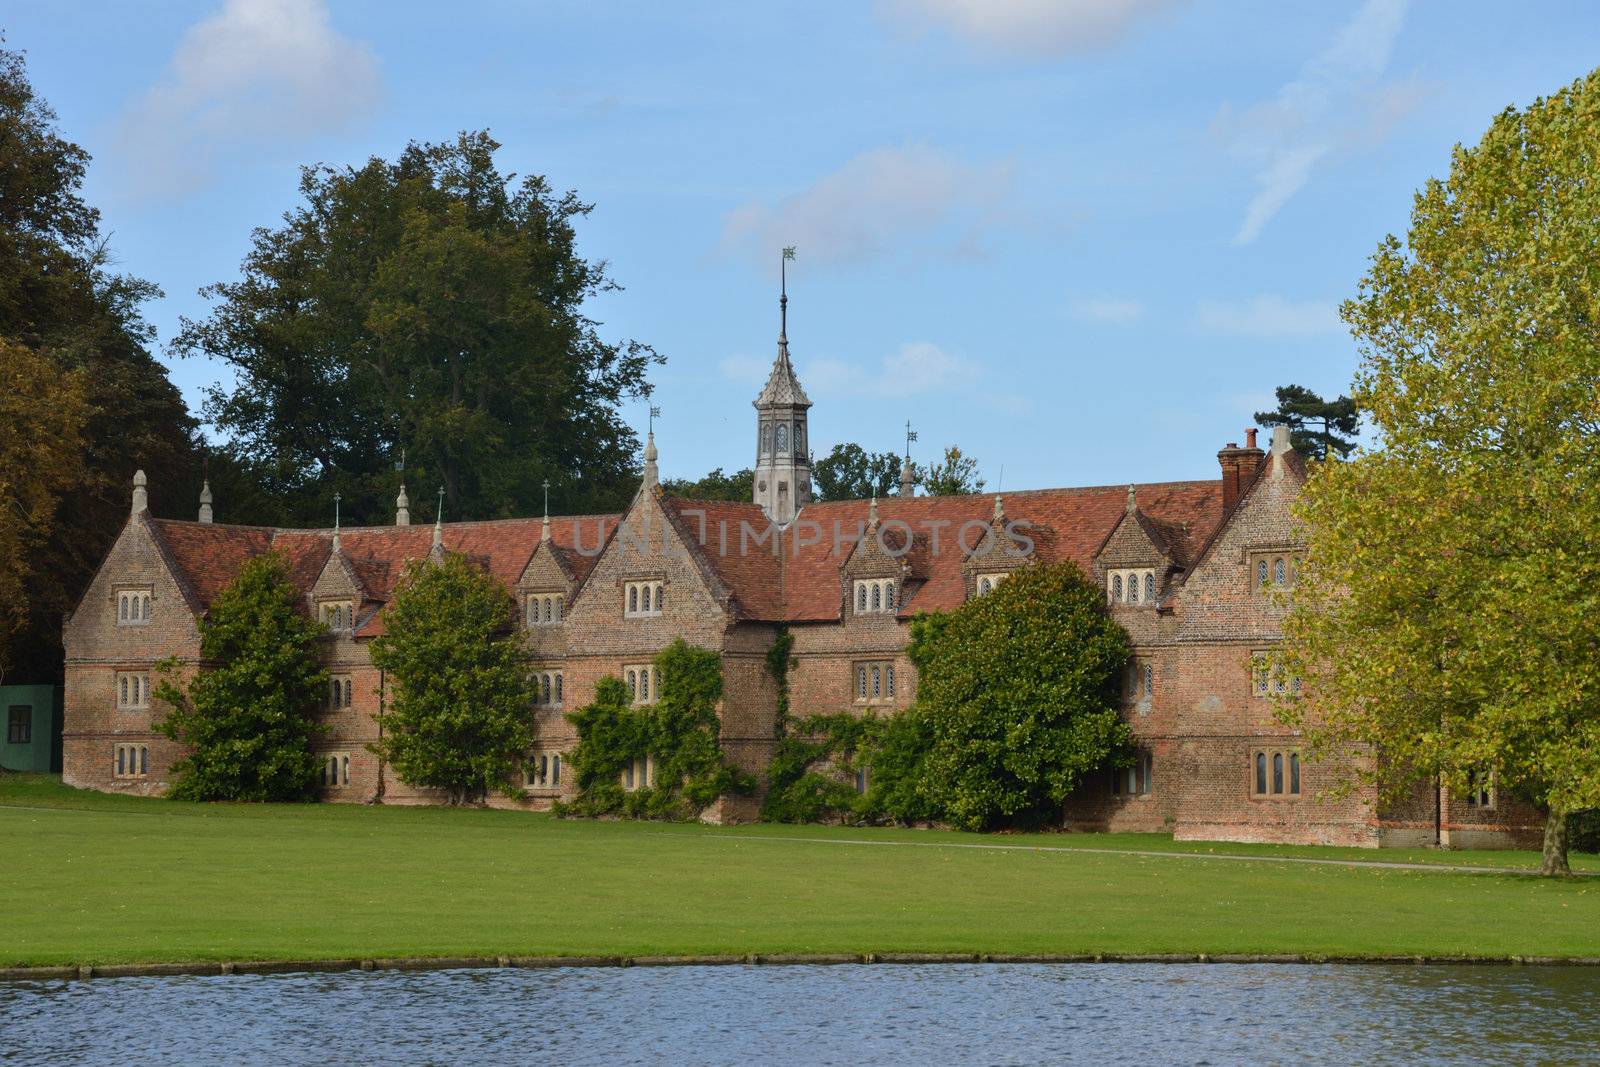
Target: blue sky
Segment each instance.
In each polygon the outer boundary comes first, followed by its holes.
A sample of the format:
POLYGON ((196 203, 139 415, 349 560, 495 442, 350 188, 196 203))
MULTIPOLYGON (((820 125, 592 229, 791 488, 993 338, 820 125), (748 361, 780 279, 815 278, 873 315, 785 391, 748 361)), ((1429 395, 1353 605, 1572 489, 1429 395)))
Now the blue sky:
MULTIPOLYGON (((1383 234, 1403 231, 1414 188, 1446 170, 1452 144, 1476 141, 1495 111, 1556 90, 1594 65, 1600 7, 1586 3, 1375 0, 1305 4, 1163 0, 917 0, 736 4, 201 0, 134 5, 58 2, 10 12, 3 26, 69 135, 95 155, 86 193, 103 211, 119 266, 166 289, 148 312, 164 344, 182 316, 204 314, 199 286, 234 277, 252 226, 273 224, 295 201, 298 164, 392 157, 406 143, 487 127, 502 144, 502 168, 543 175, 597 204, 580 231, 582 252, 607 261, 624 290, 595 302, 607 335, 648 341, 670 361, 656 373, 663 474, 682 477, 751 464, 754 439, 751 403, 775 351, 778 248, 793 244, 789 339, 812 401, 812 443, 819 454, 838 440, 898 450, 908 417, 919 432, 918 459, 954 442, 979 459, 990 486, 1022 488, 1216 476, 1215 455, 1287 381, 1334 393, 1347 388, 1358 354, 1336 315, 1383 234)), ((170 361, 190 403, 228 368, 194 359, 170 361)))

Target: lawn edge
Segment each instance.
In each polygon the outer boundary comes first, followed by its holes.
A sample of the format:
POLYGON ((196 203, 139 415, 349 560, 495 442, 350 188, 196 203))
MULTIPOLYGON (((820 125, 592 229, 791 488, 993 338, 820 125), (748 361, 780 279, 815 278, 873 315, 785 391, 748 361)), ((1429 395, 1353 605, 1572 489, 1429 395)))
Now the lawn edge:
POLYGON ((1600 957, 1273 953, 946 953, 868 952, 819 954, 808 953, 614 956, 435 956, 375 958, 279 959, 0 967, 0 981, 69 980, 128 977, 258 975, 360 971, 421 971, 466 969, 528 969, 753 965, 944 964, 1115 964, 1136 963, 1285 964, 1535 966, 1600 967, 1600 957))

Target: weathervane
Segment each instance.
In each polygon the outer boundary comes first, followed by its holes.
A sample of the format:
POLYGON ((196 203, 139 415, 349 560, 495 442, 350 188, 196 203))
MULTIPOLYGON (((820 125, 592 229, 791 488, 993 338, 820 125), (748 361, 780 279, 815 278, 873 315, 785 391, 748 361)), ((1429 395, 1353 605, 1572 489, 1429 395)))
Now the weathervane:
POLYGON ((786 340, 786 307, 787 303, 786 288, 786 262, 795 260, 795 246, 786 246, 782 248, 780 264, 780 339, 786 340))
POLYGON ((404 474, 406 464, 406 452, 403 448, 400 459, 396 462, 395 467, 396 472, 404 474))
POLYGON ((661 410, 659 406, 651 405, 648 410, 648 428, 650 433, 653 434, 653 423, 654 419, 661 416, 661 410))
POLYGON ((542 485, 544 496, 544 517, 548 521, 549 513, 549 491, 550 483, 548 479, 544 479, 542 485))
POLYGON ((445 494, 445 488, 441 485, 437 492, 437 498, 436 525, 442 522, 442 511, 445 494))
POLYGON ((906 447, 905 454, 908 461, 910 457, 910 445, 918 440, 918 433, 911 428, 911 423, 907 419, 906 426, 906 447))

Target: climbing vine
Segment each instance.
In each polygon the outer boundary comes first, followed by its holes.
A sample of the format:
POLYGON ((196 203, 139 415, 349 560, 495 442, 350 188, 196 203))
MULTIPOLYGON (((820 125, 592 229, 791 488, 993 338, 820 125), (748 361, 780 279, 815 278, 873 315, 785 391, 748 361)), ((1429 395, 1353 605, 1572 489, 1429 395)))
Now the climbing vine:
POLYGON ((680 638, 656 656, 653 663, 660 673, 660 695, 656 705, 634 705, 628 688, 616 677, 605 677, 597 683, 594 702, 568 715, 578 732, 578 742, 568 758, 576 779, 577 795, 573 802, 557 805, 557 813, 588 816, 609 815, 657 819, 694 819, 724 794, 748 794, 755 789, 754 777, 726 763, 719 739, 718 703, 722 694, 721 660, 717 652, 690 645, 680 638), (634 779, 631 790, 623 784, 631 771, 634 779), (653 781, 643 770, 653 766, 653 781))

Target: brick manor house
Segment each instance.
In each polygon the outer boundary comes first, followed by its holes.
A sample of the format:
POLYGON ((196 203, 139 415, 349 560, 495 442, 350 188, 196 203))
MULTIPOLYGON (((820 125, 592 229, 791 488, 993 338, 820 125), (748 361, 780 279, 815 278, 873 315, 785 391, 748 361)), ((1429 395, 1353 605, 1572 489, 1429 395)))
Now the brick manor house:
MULTIPOLYGON (((653 433, 646 439, 643 485, 623 514, 413 525, 402 485, 393 526, 323 530, 258 528, 214 522, 209 487, 202 492, 197 522, 151 516, 143 471, 135 476, 129 520, 66 626, 64 778, 72 786, 160 794, 182 747, 153 732, 152 665, 168 656, 199 666, 198 619, 247 559, 274 549, 287 557, 308 613, 330 625, 323 656, 332 677, 323 713, 324 798, 349 802, 429 803, 441 798, 405 785, 369 750, 388 691, 368 652, 404 563, 440 551, 465 553, 505 584, 520 606, 519 630, 539 683, 538 744, 527 765, 528 800, 491 803, 540 809, 574 790, 562 756, 577 740, 564 714, 588 702, 601 676, 621 677, 641 703, 655 699, 660 684, 649 664, 656 652, 677 637, 722 653, 722 740, 730 759, 760 776, 773 749, 777 694, 763 659, 781 625, 794 634, 793 713, 904 709, 916 696, 916 673, 906 656, 909 621, 917 612, 953 609, 1033 560, 1074 562, 1105 589, 1111 612, 1133 637, 1122 705, 1140 746, 1134 768, 1093 776, 1067 805, 1068 828, 1173 832, 1178 838, 1363 845, 1496 845, 1537 839, 1539 817, 1490 788, 1465 797, 1423 788, 1398 809, 1379 811, 1373 793, 1325 799, 1341 768, 1303 759, 1296 737, 1273 720, 1271 696, 1299 684, 1257 670, 1258 659, 1279 637, 1281 613, 1266 591, 1293 582, 1299 552, 1288 511, 1308 473, 1281 427, 1262 451, 1253 429, 1218 452, 1219 476, 1209 480, 1025 491, 992 496, 916 497, 907 461, 896 498, 811 502, 807 400, 781 332, 770 378, 756 399, 754 501, 747 503, 692 501, 662 493, 653 433), (1032 553, 992 550, 999 544, 1027 545, 1032 553)), ((729 797, 707 814, 726 821, 754 818, 758 800, 729 797)), ((650 782, 654 768, 645 760, 624 777, 630 787, 650 782)))

